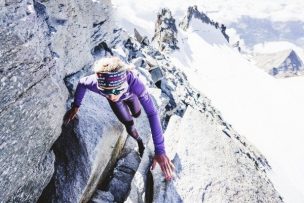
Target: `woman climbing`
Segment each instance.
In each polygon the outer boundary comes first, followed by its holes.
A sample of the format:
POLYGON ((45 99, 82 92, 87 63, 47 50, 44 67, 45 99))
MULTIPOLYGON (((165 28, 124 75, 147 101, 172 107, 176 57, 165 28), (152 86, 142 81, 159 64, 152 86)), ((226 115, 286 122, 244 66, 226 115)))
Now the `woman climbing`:
POLYGON ((153 170, 157 162, 158 163, 165 176, 166 180, 170 180, 172 177, 172 171, 175 167, 166 155, 164 143, 164 138, 157 110, 150 95, 142 82, 134 75, 132 71, 128 70, 128 65, 123 62, 117 57, 112 57, 108 58, 103 58, 95 62, 93 67, 95 73, 86 77, 81 78, 77 86, 72 107, 69 111, 64 122, 67 124, 75 118, 87 89, 90 90, 107 98, 111 108, 121 123, 124 124, 129 135, 133 137, 138 143, 140 156, 142 156, 144 149, 144 145, 135 127, 134 122, 132 117, 139 118, 141 111, 140 103, 145 111, 149 120, 155 151, 153 162, 151 169, 153 170))

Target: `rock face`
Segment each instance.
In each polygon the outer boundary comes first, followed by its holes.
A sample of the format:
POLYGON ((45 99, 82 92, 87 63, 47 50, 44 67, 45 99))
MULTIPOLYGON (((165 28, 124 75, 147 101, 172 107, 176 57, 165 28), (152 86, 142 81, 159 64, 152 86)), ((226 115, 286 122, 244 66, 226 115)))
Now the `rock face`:
POLYGON ((110 192, 106 192, 98 190, 97 190, 94 195, 90 202, 91 203, 110 203, 114 202, 114 198, 112 194, 110 192))
MULTIPOLYGON (((96 202, 101 201, 110 194, 113 198, 113 202, 124 202, 129 193, 130 189, 131 182, 141 160, 140 156, 138 152, 138 145, 134 138, 129 135, 121 152, 117 162, 112 173, 108 173, 108 180, 101 180, 99 183, 98 190, 96 190, 91 202, 96 202)), ((143 111, 141 116, 135 120, 136 124, 135 125, 138 132, 144 143, 147 143, 151 137, 150 127, 149 126, 149 122, 146 115, 144 111, 143 111)))
POLYGON ((0 109, 0 152, 0 169, 1 173, 0 178, 0 199, 4 202, 33 202, 37 200, 43 189, 49 181, 54 171, 53 163, 55 158, 50 149, 52 145, 59 135, 62 119, 65 109, 64 103, 67 98, 67 92, 63 82, 58 74, 60 67, 57 66, 55 61, 49 48, 48 29, 44 20, 38 16, 36 9, 33 4, 22 1, 10 1, 1 7, 0 16, 1 20, 0 25, 0 37, 1 43, 0 56, 1 78, 0 88, 1 94, 0 98, 1 102, 0 109))
POLYGON ((152 43, 155 43, 159 50, 164 51, 169 51, 173 50, 178 49, 177 44, 177 30, 175 22, 175 20, 172 16, 171 11, 167 9, 163 9, 158 13, 155 28, 155 34, 152 39, 152 43))
POLYGON ((119 202, 123 202, 125 199, 130 189, 129 185, 137 169, 140 162, 140 158, 138 153, 134 151, 130 153, 129 153, 124 157, 118 161, 117 165, 114 171, 113 177, 108 187, 108 189, 111 193, 115 195, 115 201, 119 202))
POLYGON ((55 171, 53 178, 38 202, 87 202, 91 197, 101 178, 104 181, 107 170, 113 166, 118 155, 124 144, 126 137, 126 133, 123 126, 119 122, 110 108, 105 98, 91 92, 87 91, 80 110, 78 114, 79 119, 74 121, 70 126, 64 127, 61 135, 54 145, 53 148, 56 156, 55 171))
MULTIPOLYGON (((177 23, 171 13, 170 9, 162 9, 157 15, 157 19, 155 25, 155 31, 154 35, 152 39, 152 43, 158 50, 169 53, 175 50, 179 50, 178 41, 178 35, 179 35, 177 27, 177 23)), ((212 20, 203 12, 199 11, 197 6, 191 6, 187 8, 187 13, 185 16, 178 24, 179 27, 185 31, 189 28, 190 22, 194 19, 196 19, 203 23, 208 24, 215 27, 215 28, 220 30, 225 39, 229 42, 229 37, 226 31, 226 26, 212 20)), ((240 52, 241 49, 238 42, 232 46, 237 48, 240 52)), ((138 35, 136 32, 136 36, 138 35)))
POLYGON ((38 1, 20 0, 18 1, 0 1, 0 38, 1 42, 0 55, 0 69, 1 75, 0 82, 1 99, 0 110, 0 172, 0 199, 4 202, 33 202, 37 201, 43 189, 49 182, 54 172, 54 153, 50 149, 61 133, 62 119, 66 109, 65 107, 68 96, 68 92, 64 82, 66 75, 71 74, 91 65, 95 57, 98 57, 102 50, 99 45, 102 41, 111 46, 117 43, 117 36, 121 34, 120 30, 116 30, 109 17, 111 12, 110 1, 96 2, 86 0, 65 2, 53 1, 38 1))
POLYGON ((266 54, 259 54, 253 57, 255 61, 257 66, 263 69, 271 75, 277 78, 283 78, 295 76, 302 75, 304 74, 304 66, 302 61, 294 50, 286 50, 274 53, 266 54))
POLYGON ((153 202, 283 202, 281 198, 266 175, 265 170, 268 166, 265 163, 262 156, 255 149, 240 142, 235 136, 235 132, 227 130, 223 131, 224 126, 219 123, 213 121, 204 114, 191 108, 188 108, 183 118, 171 117, 166 133, 167 151, 168 155, 173 158, 173 162, 176 168, 175 173, 175 178, 170 182, 166 182, 162 176, 160 169, 153 171, 154 193, 153 202))
POLYGON ((220 114, 210 103, 208 99, 191 87, 187 80, 187 77, 176 67, 171 64, 169 57, 158 52, 150 46, 144 46, 140 50, 144 56, 138 63, 138 69, 142 70, 146 64, 149 64, 149 56, 156 60, 156 63, 163 76, 160 82, 163 97, 168 98, 168 102, 166 103, 161 115, 163 126, 165 130, 166 150, 170 158, 173 159, 176 169, 175 179, 171 183, 166 183, 159 168, 151 174, 149 169, 153 155, 153 143, 149 142, 137 171, 131 183, 131 190, 126 202, 196 202, 200 201, 215 202, 239 202, 237 201, 248 202, 264 201, 267 202, 282 202, 282 198, 277 192, 268 178, 266 172, 271 169, 266 159, 228 124, 223 120, 220 114), (167 127, 169 119, 171 121, 167 127))

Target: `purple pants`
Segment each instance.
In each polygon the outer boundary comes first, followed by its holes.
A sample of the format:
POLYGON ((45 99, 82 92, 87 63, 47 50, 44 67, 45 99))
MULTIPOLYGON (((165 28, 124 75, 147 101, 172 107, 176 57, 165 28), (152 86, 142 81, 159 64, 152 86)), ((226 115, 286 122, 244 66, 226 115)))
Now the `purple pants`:
POLYGON ((137 96, 133 94, 130 98, 120 101, 116 102, 112 102, 112 101, 108 99, 108 101, 115 115, 116 115, 120 122, 124 124, 129 135, 136 139, 139 138, 138 132, 137 131, 134 125, 134 122, 132 117, 136 117, 135 118, 139 117, 141 112, 141 108, 140 103, 137 96))

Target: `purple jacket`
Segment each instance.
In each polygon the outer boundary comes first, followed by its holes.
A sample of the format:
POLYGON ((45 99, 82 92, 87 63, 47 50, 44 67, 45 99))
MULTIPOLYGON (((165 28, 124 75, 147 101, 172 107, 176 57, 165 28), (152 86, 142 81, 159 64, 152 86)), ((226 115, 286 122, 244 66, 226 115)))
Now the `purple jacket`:
MULTIPOLYGON (((140 102, 146 113, 149 121, 153 140, 155 148, 155 154, 159 155, 165 153, 164 141, 164 137, 162 132, 162 128, 161 128, 159 116, 156 108, 151 97, 147 91, 144 84, 136 77, 132 71, 127 71, 127 81, 129 85, 128 90, 120 97, 119 101, 126 99, 131 95, 134 94, 138 97, 140 102)), ((74 98, 74 106, 80 107, 83 98, 87 89, 92 91, 103 96, 105 96, 97 87, 97 78, 95 74, 93 74, 86 77, 81 78, 77 86, 74 98)))

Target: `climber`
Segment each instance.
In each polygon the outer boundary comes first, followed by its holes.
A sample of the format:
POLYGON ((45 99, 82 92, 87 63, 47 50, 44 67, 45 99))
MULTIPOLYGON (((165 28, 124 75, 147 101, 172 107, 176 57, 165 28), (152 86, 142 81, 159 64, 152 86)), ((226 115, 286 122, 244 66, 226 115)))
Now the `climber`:
POLYGON ((137 77, 134 74, 131 70, 130 66, 126 64, 116 57, 111 57, 107 58, 103 58, 95 62, 93 66, 95 74, 90 75, 86 77, 81 78, 77 86, 72 107, 68 112, 63 122, 67 124, 75 118, 87 89, 90 90, 107 98, 111 108, 121 123, 124 124, 129 135, 133 137, 137 142, 140 155, 142 156, 144 149, 144 144, 135 127, 132 117, 138 118, 141 113, 141 104, 145 111, 149 120, 154 145, 155 149, 155 153, 151 169, 153 170, 157 162, 158 163, 165 176, 165 180, 171 180, 174 166, 167 156, 165 151, 164 140, 164 136, 163 136, 158 113, 151 97, 141 80, 137 77))

